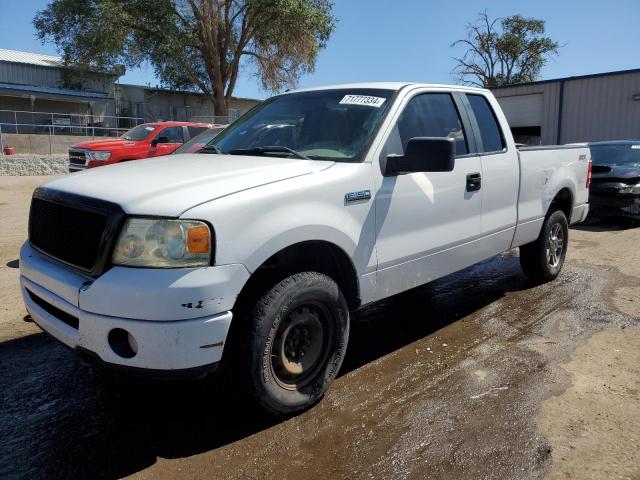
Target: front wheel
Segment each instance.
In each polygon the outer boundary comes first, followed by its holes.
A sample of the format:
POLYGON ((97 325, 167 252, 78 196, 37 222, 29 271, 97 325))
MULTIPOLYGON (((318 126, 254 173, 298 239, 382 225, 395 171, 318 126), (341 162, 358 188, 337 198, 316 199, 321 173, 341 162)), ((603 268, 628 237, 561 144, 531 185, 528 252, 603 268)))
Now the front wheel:
POLYGON ((349 332, 349 317, 347 304, 337 284, 328 276, 314 272, 303 272, 288 277, 271 288, 256 304, 251 315, 252 329, 245 354, 250 357, 250 384, 252 392, 263 408, 273 414, 286 415, 305 409, 320 400, 338 373, 345 355, 349 332))
POLYGON ((568 221, 563 211, 555 210, 546 216, 539 236, 536 241, 520 247, 520 261, 522 269, 526 276, 536 281, 546 282, 555 279, 560 272, 563 266, 568 244, 568 221))

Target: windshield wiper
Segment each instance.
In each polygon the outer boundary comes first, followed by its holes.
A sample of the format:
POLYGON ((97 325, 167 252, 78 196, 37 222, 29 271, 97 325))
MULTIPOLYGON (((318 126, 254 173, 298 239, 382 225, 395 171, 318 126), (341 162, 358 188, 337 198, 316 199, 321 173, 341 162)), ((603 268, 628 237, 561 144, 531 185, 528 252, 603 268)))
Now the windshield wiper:
POLYGON ((213 153, 218 154, 222 154, 222 152, 218 146, 214 145, 208 145, 204 147, 197 153, 206 153, 208 154, 213 153))
POLYGON ((300 159, 304 159, 311 160, 310 158, 290 148, 283 146, 265 146, 261 147, 257 147, 244 149, 234 149, 227 152, 232 155, 266 155, 270 153, 287 153, 296 158, 300 159))

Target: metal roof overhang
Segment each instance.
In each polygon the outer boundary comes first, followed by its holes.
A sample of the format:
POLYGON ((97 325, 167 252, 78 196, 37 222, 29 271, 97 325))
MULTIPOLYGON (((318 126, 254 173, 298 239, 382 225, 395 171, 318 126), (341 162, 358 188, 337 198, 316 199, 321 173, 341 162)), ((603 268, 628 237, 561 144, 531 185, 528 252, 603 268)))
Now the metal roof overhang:
POLYGON ((63 100, 71 102, 93 102, 98 101, 105 102, 114 101, 114 98, 108 94, 99 92, 93 92, 59 88, 51 87, 43 87, 14 84, 0 83, 0 95, 9 96, 29 97, 33 96, 37 98, 56 100, 63 100))

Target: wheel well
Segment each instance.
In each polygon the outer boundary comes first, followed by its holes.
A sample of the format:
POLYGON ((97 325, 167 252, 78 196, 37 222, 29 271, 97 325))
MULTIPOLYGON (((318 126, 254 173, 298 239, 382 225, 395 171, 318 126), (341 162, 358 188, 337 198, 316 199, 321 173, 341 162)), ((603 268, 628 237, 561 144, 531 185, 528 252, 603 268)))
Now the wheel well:
POLYGON ((555 208, 558 208, 564 212, 568 220, 570 221, 572 211, 573 207, 573 198, 571 192, 568 188, 562 188, 556 195, 552 201, 549 210, 550 211, 555 208))
POLYGON ((236 305, 242 308, 253 304, 264 291, 288 276, 305 271, 315 271, 329 276, 337 283, 343 294, 350 309, 358 308, 360 303, 358 277, 354 266, 348 255, 339 247, 329 242, 323 241, 305 241, 287 247, 273 255, 254 271, 249 280, 240 293, 236 305))

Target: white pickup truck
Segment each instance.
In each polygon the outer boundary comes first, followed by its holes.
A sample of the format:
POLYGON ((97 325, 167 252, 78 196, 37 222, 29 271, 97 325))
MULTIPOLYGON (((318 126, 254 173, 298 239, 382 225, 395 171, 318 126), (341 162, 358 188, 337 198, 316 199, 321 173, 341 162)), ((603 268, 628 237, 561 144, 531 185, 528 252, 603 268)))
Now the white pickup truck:
POLYGON ((567 252, 568 224, 582 221, 588 213, 589 153, 586 147, 516 148, 505 118, 490 91, 454 86, 395 83, 369 83, 300 90, 272 97, 240 118, 198 153, 157 158, 76 173, 48 183, 34 192, 30 213, 29 238, 20 251, 21 286, 26 307, 35 322, 58 340, 107 364, 155 374, 204 375, 220 364, 252 392, 263 408, 278 415, 298 411, 319 400, 339 371, 349 341, 349 311, 418 286, 518 246, 524 274, 541 282, 557 277, 567 252))

